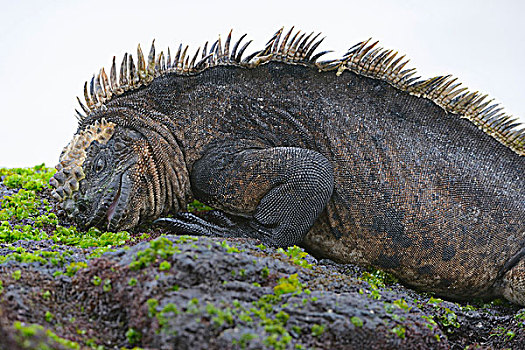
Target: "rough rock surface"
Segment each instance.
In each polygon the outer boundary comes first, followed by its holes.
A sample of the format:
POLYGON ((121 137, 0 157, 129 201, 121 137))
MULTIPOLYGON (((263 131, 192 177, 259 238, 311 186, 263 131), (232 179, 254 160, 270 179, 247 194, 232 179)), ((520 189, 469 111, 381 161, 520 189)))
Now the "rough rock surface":
MULTIPOLYGON (((238 239, 226 240, 184 236, 160 236, 161 232, 145 229, 148 235, 135 234, 122 246, 93 258, 96 247, 82 248, 71 243, 63 244, 53 237, 41 240, 10 240, 4 236, 0 242, 0 349, 29 349, 40 348, 65 349, 75 348, 220 349, 353 349, 382 349, 387 348, 410 349, 476 349, 525 348, 525 309, 502 301, 486 304, 480 301, 471 304, 446 301, 405 288, 390 277, 378 271, 369 271, 350 265, 340 265, 328 260, 319 261, 296 247, 286 250, 264 247, 254 240, 238 239), (27 256, 38 252, 39 256, 56 257, 32 262, 27 256), (23 251, 27 258, 16 257, 14 253, 23 251)), ((18 191, 0 184, 0 203, 18 191)), ((45 199, 49 196, 45 190, 37 193, 45 199)), ((32 225, 30 217, 23 224, 32 225)), ((13 226, 17 218, 8 223, 13 226)))

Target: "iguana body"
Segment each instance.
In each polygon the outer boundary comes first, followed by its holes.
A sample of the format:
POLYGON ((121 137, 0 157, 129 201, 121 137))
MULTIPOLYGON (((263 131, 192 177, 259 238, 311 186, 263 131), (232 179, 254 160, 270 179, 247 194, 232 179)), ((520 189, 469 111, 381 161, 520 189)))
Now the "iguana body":
POLYGON ((198 64, 190 64, 179 51, 173 65, 165 66, 163 54, 156 56, 152 50, 147 65, 139 50, 138 68, 125 56, 118 84, 114 65, 109 80, 103 71, 92 83, 91 93, 85 92, 87 104, 74 140, 64 150, 53 184, 63 207, 80 223, 122 230, 182 210, 193 196, 227 214, 211 213, 205 220, 186 213, 161 221, 177 232, 217 235, 239 235, 255 237, 270 244, 284 246, 301 243, 311 253, 338 261, 378 266, 397 275, 406 284, 453 298, 503 296, 525 306, 525 134, 479 94, 461 93, 448 76, 416 82, 391 51, 373 48, 375 44, 359 43, 341 60, 316 62, 314 40, 287 34, 282 40, 280 30, 263 50, 243 61, 229 48, 230 36, 224 48, 219 40, 198 64))

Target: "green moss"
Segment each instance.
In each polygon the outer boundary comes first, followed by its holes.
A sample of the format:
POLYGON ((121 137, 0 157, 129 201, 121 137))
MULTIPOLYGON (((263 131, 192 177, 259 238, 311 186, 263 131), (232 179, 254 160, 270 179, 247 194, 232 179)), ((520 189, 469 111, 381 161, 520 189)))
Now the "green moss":
POLYGON ((303 249, 295 245, 291 247, 288 247, 286 251, 282 248, 277 248, 277 252, 281 253, 289 257, 291 262, 302 267, 306 268, 311 269, 313 265, 307 262, 305 258, 309 255, 303 249))
MULTIPOLYGON (((272 294, 266 294, 252 302, 250 306, 238 300, 233 300, 230 305, 224 302, 218 305, 208 302, 203 308, 197 299, 192 299, 186 306, 185 313, 196 314, 200 313, 203 320, 209 320, 215 328, 220 329, 225 328, 243 328, 247 327, 255 329, 263 327, 265 333, 260 340, 266 347, 276 349, 289 349, 292 338, 287 325, 290 315, 284 310, 288 307, 286 303, 287 298, 304 292, 305 296, 311 293, 306 293, 303 285, 296 274, 288 276, 282 277, 275 287, 272 294)), ((258 338, 243 333, 235 336, 232 343, 242 348, 247 346, 254 339, 258 338)), ((322 334, 324 326, 317 325, 314 329, 315 334, 322 334)), ((295 329, 293 325, 289 328, 296 334, 300 334, 300 328, 295 329)))
POLYGON ((324 325, 314 324, 311 328, 311 333, 314 337, 318 337, 322 335, 323 334, 325 330, 325 326, 324 325))
POLYGON ((180 244, 184 244, 188 242, 193 242, 198 241, 198 237, 186 235, 181 235, 177 237, 176 242, 180 244))
MULTIPOLYGON (((432 317, 432 320, 435 324, 435 321, 439 322, 444 328, 446 328, 448 333, 454 333, 454 328, 458 328, 461 326, 458 319, 457 315, 453 311, 446 307, 441 304, 443 304, 443 300, 439 298, 430 297, 426 304, 432 305, 436 312, 436 315, 432 317)), ((430 322, 430 325, 433 326, 432 322, 430 322)))
POLYGON ((400 309, 407 311, 407 312, 411 310, 413 308, 409 306, 406 301, 402 298, 394 301, 393 304, 394 305, 400 309))
POLYGON ((448 308, 443 308, 442 311, 443 313, 437 316, 436 318, 443 326, 447 328, 447 332, 452 333, 453 331, 452 327, 453 328, 459 328, 460 326, 457 315, 451 310, 448 308))
MULTIPOLYGON (((170 240, 165 237, 160 237, 150 242, 150 247, 138 252, 133 261, 130 263, 129 268, 132 270, 138 270, 148 266, 160 260, 159 258, 164 260, 176 253, 180 253, 181 251, 179 247, 173 244, 170 240)), ((165 267, 168 265, 162 265, 165 267)))
POLYGON ((238 345, 242 349, 246 348, 248 344, 254 340, 259 338, 260 337, 256 334, 250 333, 243 333, 238 340, 236 339, 235 339, 232 341, 233 345, 238 345))
POLYGON ((303 290, 304 286, 299 280, 297 274, 292 274, 291 276, 285 277, 279 279, 279 283, 274 287, 274 292, 276 296, 280 296, 280 295, 288 293, 292 293, 299 294, 303 290))
POLYGON ((422 316, 421 317, 427 321, 426 325, 425 326, 431 330, 435 330, 434 329, 437 325, 437 324, 434 319, 434 316, 430 316, 424 315, 422 316))
POLYGON ((188 204, 187 206, 187 210, 191 212, 200 211, 207 211, 212 210, 214 209, 196 200, 192 201, 194 202, 188 204))
POLYGON ((125 335, 127 339, 129 344, 132 345, 139 343, 140 343, 142 336, 141 332, 138 331, 133 328, 129 328, 125 335))
POLYGON ((51 322, 54 317, 54 316, 50 311, 46 311, 45 315, 45 319, 47 322, 51 322))
POLYGON ((143 233, 139 238, 139 240, 145 240, 149 238, 150 238, 151 235, 147 233, 143 233))
POLYGON ((128 285, 131 286, 135 286, 137 283, 138 282, 137 279, 132 277, 132 279, 131 277, 128 281, 128 285))
MULTIPOLYGON (((0 257, 0 264, 10 260, 27 263, 30 262, 39 262, 45 264, 49 261, 41 255, 43 255, 43 251, 38 251, 34 253, 27 253, 24 248, 19 247, 13 252, 0 257)), ((8 249, 12 249, 9 246, 8 249)))
POLYGON ((263 344, 264 344, 277 350, 285 350, 292 339, 291 335, 285 330, 282 331, 280 328, 276 328, 269 330, 268 327, 264 329, 267 333, 271 334, 263 340, 263 344))
POLYGON ((171 264, 167 261, 162 261, 159 266, 159 270, 162 271, 169 271, 170 267, 171 269, 171 264))
MULTIPOLYGON (((523 312, 517 313, 514 317, 514 319, 518 320, 518 326, 521 328, 525 328, 525 311, 521 311, 523 312)), ((1 282, 0 280, 0 294, 1 292, 1 282)))
POLYGON ((66 268, 66 274, 71 277, 76 274, 77 271, 83 268, 85 268, 87 267, 87 263, 83 262, 71 262, 66 268))
POLYGON ((10 196, 6 196, 2 198, 2 210, 0 210, 0 220, 2 221, 16 219, 20 220, 38 216, 39 212, 39 208, 42 203, 43 202, 37 201, 37 196, 35 191, 23 189, 20 189, 18 192, 10 196))
POLYGON ((49 183, 50 179, 56 171, 54 168, 46 168, 44 163, 30 168, 14 168, 12 169, 0 168, 0 177, 5 176, 3 181, 6 186, 10 188, 22 188, 30 190, 39 191, 45 188, 50 188, 49 183))
POLYGON ((51 212, 52 208, 48 201, 40 197, 42 190, 49 188, 48 181, 55 171, 40 165, 33 168, 23 169, 0 169, 0 176, 5 176, 3 182, 7 187, 20 188, 14 195, 3 197, 1 201, 0 220, 0 243, 10 243, 19 240, 38 240, 51 239, 58 243, 82 247, 97 247, 120 246, 130 239, 130 234, 124 231, 116 233, 102 232, 94 227, 86 232, 79 232, 74 226, 66 227, 59 225, 57 216, 51 212), (29 220, 32 225, 22 225, 20 220, 29 220))
POLYGON ((158 312, 155 315, 161 328, 161 330, 166 330, 169 320, 180 313, 177 306, 173 303, 168 303, 158 312))
POLYGON ((443 301, 442 299, 438 298, 430 297, 430 298, 427 303, 437 305, 441 304, 443 301))
MULTIPOLYGON (((362 272, 361 279, 367 282, 370 286, 370 291, 369 289, 370 297, 377 300, 381 299, 380 289, 385 288, 386 284, 390 284, 398 281, 395 278, 388 274, 380 270, 372 269, 369 271, 362 272)), ((359 290, 360 294, 364 294, 364 290, 359 290)))
POLYGON ((478 309, 475 306, 468 304, 464 305, 460 305, 461 310, 464 311, 475 311, 478 309))
POLYGON ((223 240, 220 244, 225 250, 226 248, 227 253, 237 253, 241 251, 237 248, 237 247, 229 245, 226 240, 223 240))
POLYGON ((100 285, 102 281, 100 277, 95 275, 95 276, 92 277, 92 283, 93 285, 98 286, 100 285))
POLYGON ((269 269, 266 265, 261 271, 261 278, 265 279, 268 278, 269 274, 269 269))
POLYGON ((104 292, 108 292, 112 290, 111 280, 109 279, 105 279, 104 282, 103 286, 103 290, 104 292))
POLYGON ((19 341, 19 344, 26 348, 45 349, 60 348, 52 343, 50 348, 48 344, 53 342, 60 345, 62 347, 68 349, 73 349, 75 350, 80 349, 80 345, 73 341, 59 337, 56 334, 49 330, 45 330, 43 326, 36 324, 32 324, 26 325, 18 321, 16 321, 13 326, 17 333, 17 337, 19 341), (46 342, 41 337, 35 338, 41 334, 45 334, 48 338, 46 342))
POLYGON ((92 227, 86 232, 78 232, 77 228, 73 226, 68 228, 57 225, 55 232, 51 237, 55 242, 70 245, 77 246, 81 248, 94 247, 107 247, 124 245, 126 241, 130 239, 130 235, 127 231, 123 231, 115 233, 111 232, 102 232, 96 228, 92 227))
POLYGON ((199 301, 197 298, 193 298, 189 301, 188 301, 185 312, 189 314, 200 314, 199 301))
POLYGON ((12 278, 15 280, 19 280, 21 277, 21 270, 16 270, 12 272, 12 278))
POLYGON ((350 320, 354 326, 358 327, 362 327, 363 326, 363 322, 362 319, 357 316, 352 316, 350 320))
POLYGON ((157 306, 159 305, 159 301, 157 299, 151 298, 147 300, 148 312, 149 317, 154 317, 157 313, 157 306))
POLYGON ((511 341, 516 335, 516 333, 514 331, 501 326, 499 326, 497 327, 491 331, 491 333, 489 337, 502 337, 506 338, 506 341, 511 341))
POLYGON ((398 325, 391 329, 391 333, 392 332, 398 336, 399 338, 404 339, 405 339, 405 336, 406 330, 403 326, 399 325, 398 325))
POLYGON ((212 321, 216 328, 223 326, 225 323, 231 326, 234 322, 232 311, 232 309, 228 307, 222 308, 217 307, 211 303, 207 303, 206 307, 206 311, 211 317, 212 321))
POLYGON ((113 252, 116 250, 114 249, 113 249, 111 245, 107 246, 99 247, 95 249, 94 249, 92 253, 87 256, 88 259, 92 259, 101 257, 104 253, 109 252, 113 252))

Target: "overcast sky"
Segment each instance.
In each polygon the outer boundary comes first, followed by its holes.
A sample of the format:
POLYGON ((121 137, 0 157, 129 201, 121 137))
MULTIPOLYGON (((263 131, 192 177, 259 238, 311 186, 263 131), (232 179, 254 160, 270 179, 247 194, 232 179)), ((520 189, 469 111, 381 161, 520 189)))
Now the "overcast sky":
POLYGON ((509 114, 525 117, 525 104, 523 82, 525 75, 525 22, 523 18, 525 6, 523 1, 463 1, 459 0, 415 1, 225 1, 73 1, 69 0, 23 1, 0 0, 0 166, 31 166, 44 162, 49 166, 54 166, 63 147, 68 143, 75 131, 77 123, 73 113, 76 106, 75 96, 82 95, 83 83, 103 66, 109 68, 114 54, 120 60, 125 51, 134 53, 139 42, 146 49, 154 38, 158 50, 177 47, 181 42, 195 49, 208 40, 215 40, 220 33, 224 37, 232 27, 236 38, 245 32, 253 41, 252 50, 261 48, 278 28, 292 26, 307 31, 321 31, 327 38, 320 49, 334 49, 339 57, 356 42, 372 37, 379 40, 383 47, 394 48, 407 55, 423 77, 451 73, 472 90, 488 93, 504 106, 509 114))

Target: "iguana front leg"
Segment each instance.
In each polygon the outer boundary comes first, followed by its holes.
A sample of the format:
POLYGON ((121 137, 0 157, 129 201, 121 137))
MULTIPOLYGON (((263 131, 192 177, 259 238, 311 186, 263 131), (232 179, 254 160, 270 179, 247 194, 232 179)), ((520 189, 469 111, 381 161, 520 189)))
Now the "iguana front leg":
POLYGON ((326 205, 332 194, 334 183, 332 165, 324 156, 315 151, 292 147, 257 148, 235 145, 228 145, 220 147, 213 147, 199 160, 194 164, 191 174, 192 191, 197 199, 223 211, 225 215, 213 214, 207 221, 188 213, 181 213, 175 217, 156 221, 170 227, 178 233, 227 236, 245 236, 259 239, 265 243, 277 246, 287 246, 300 243, 326 205))

